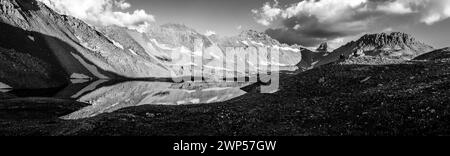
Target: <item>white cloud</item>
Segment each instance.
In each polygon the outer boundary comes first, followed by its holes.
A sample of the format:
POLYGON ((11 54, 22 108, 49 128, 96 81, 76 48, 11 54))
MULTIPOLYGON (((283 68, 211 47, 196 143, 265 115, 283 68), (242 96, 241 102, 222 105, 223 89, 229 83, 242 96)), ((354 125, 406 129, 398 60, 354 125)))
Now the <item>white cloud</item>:
POLYGON ((398 14, 404 14, 413 13, 412 8, 408 7, 408 6, 401 3, 389 3, 385 5, 381 5, 377 7, 377 10, 384 12, 398 14))
POLYGON ((278 2, 272 3, 265 3, 261 8, 251 10, 255 17, 257 23, 266 26, 273 25, 278 27, 267 30, 271 36, 288 43, 308 44, 305 46, 311 46, 319 44, 323 40, 331 41, 340 38, 360 34, 365 32, 380 31, 406 25, 422 23, 430 25, 449 18, 450 16, 450 0, 305 0, 281 7, 278 2))
POLYGON ((257 15, 257 22, 264 25, 268 25, 278 18, 291 18, 299 15, 316 16, 321 22, 326 21, 334 21, 345 20, 349 17, 357 16, 359 14, 373 13, 394 14, 414 14, 420 16, 420 21, 428 24, 432 24, 450 17, 450 1, 446 0, 319 0, 306 0, 293 4, 286 8, 281 8, 276 0, 274 5, 266 3, 259 9, 253 9, 252 12, 257 15))
POLYGON ((257 23, 267 26, 271 24, 271 22, 275 20, 279 14, 280 15, 282 12, 282 10, 277 6, 279 5, 278 1, 275 1, 275 4, 272 6, 270 2, 265 3, 261 10, 254 9, 253 8, 252 13, 257 15, 260 16, 256 19, 257 21, 257 23))
POLYGON ((415 2, 419 5, 417 6, 422 6, 426 8, 422 9, 422 10, 426 13, 422 14, 422 20, 420 21, 424 22, 429 25, 446 19, 450 17, 450 1, 448 0, 423 0, 425 1, 421 1, 415 2))
POLYGON ((123 10, 127 9, 131 7, 131 4, 127 2, 124 0, 119 0, 121 1, 116 1, 115 4, 117 7, 123 10))
POLYGON ((92 25, 101 26, 115 25, 132 29, 145 29, 150 23, 155 21, 154 16, 149 14, 144 10, 135 10, 131 12, 126 12, 123 10, 131 8, 131 4, 123 0, 38 0, 44 3, 51 8, 58 12, 62 14, 69 15, 80 19, 92 25))

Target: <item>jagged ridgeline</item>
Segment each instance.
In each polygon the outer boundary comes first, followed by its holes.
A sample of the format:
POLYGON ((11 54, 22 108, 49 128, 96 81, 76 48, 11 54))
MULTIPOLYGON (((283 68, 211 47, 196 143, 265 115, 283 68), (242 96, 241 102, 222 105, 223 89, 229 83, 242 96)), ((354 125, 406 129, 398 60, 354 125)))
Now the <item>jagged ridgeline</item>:
MULTIPOLYGON (((140 32, 119 27, 93 27, 76 18, 59 14, 40 2, 33 0, 0 0, 0 55, 2 67, 0 71, 0 82, 15 88, 43 88, 58 87, 69 83, 71 79, 125 79, 148 78, 164 78, 189 75, 196 70, 209 68, 226 72, 234 72, 235 68, 231 69, 224 69, 222 62, 241 64, 237 61, 243 61, 247 64, 255 65, 259 62, 251 62, 244 60, 225 60, 225 45, 235 47, 242 47, 246 50, 249 46, 256 47, 279 48, 281 53, 280 62, 265 62, 269 65, 274 65, 284 67, 281 69, 295 70, 302 59, 300 48, 280 44, 269 37, 265 38, 253 38, 256 33, 225 39, 219 39, 212 37, 208 37, 182 25, 170 24, 159 26, 151 26, 146 32, 140 32), (182 58, 201 57, 203 64, 194 64, 187 59, 173 60, 174 53, 182 58), (201 54, 194 52, 196 46, 202 46, 203 50, 201 54)), ((205 74, 204 76, 214 79, 220 78, 221 75, 205 74)), ((249 67, 257 71, 259 67, 254 66, 249 67)), ((252 73, 240 73, 247 76, 252 73)))
POLYGON ((153 75, 164 76, 170 76, 170 71, 163 66, 159 65, 151 60, 145 58, 132 55, 131 52, 124 50, 113 44, 113 42, 93 28, 82 21, 69 16, 60 15, 49 8, 42 3, 32 0, 0 0, 0 19, 1 29, 0 46, 7 51, 2 50, 2 55, 12 55, 11 52, 14 52, 15 58, 2 58, 13 63, 8 63, 7 67, 1 67, 0 80, 14 88, 30 88, 57 87, 69 82, 69 79, 121 79, 131 77, 149 77, 153 75), (24 68, 29 70, 23 70, 13 64, 19 64, 24 68), (38 64, 41 68, 35 69, 38 64), (24 77, 20 79, 16 78, 24 77))
POLYGON ((297 45, 289 45, 283 44, 264 33, 249 30, 233 37, 223 37, 215 35, 206 36, 184 25, 176 24, 167 24, 159 26, 153 23, 147 30, 140 32, 117 26, 99 27, 93 27, 78 19, 72 17, 59 14, 40 2, 33 0, 0 0, 0 66, 0 82, 2 86, 27 89, 60 87, 71 82, 71 79, 129 79, 162 78, 197 76, 201 76, 206 79, 220 80, 231 75, 241 77, 254 75, 269 66, 281 71, 305 70, 344 59, 349 59, 363 57, 382 57, 388 59, 408 60, 427 52, 434 50, 434 48, 417 40, 408 34, 395 32, 364 35, 359 40, 351 42, 331 52, 325 42, 315 52, 297 45), (262 53, 253 49, 279 49, 278 60, 263 59, 271 56, 270 53, 262 53), (236 53, 243 57, 226 57, 236 53), (228 52, 231 48, 233 53, 228 52))
POLYGON ((355 41, 352 41, 335 50, 330 54, 321 59, 317 65, 321 65, 337 61, 341 59, 351 59, 363 57, 377 57, 385 59, 408 60, 412 59, 417 56, 434 50, 433 47, 417 40, 413 37, 411 35, 399 32, 391 32, 393 33, 388 33, 368 34, 363 36, 359 39, 355 41))

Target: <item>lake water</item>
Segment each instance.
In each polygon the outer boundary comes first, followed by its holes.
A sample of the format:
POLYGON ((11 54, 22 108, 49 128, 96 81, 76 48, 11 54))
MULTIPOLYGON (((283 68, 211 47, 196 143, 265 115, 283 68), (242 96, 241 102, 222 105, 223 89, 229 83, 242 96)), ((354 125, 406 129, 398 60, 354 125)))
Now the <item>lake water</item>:
POLYGON ((122 82, 114 82, 103 80, 92 82, 80 82, 74 83, 64 88, 47 90, 33 90, 11 91, 10 93, 23 97, 51 97, 63 99, 70 99, 90 104, 89 106, 60 118, 65 119, 79 119, 91 117, 104 113, 112 112, 129 107, 147 105, 182 105, 207 104, 228 101, 244 95, 250 90, 254 90, 257 86, 253 83, 222 82, 220 83, 194 82, 177 83, 169 82, 132 81, 122 82))

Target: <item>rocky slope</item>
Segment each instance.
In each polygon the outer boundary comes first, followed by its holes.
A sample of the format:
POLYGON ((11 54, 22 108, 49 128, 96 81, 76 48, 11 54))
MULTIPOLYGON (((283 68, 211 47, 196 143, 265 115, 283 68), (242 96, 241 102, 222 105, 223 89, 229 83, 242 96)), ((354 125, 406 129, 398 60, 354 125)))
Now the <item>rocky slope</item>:
MULTIPOLYGON (((185 76, 191 76, 195 73, 193 72, 202 74, 203 65, 208 63, 207 59, 211 58, 211 54, 218 57, 214 59, 222 59, 224 58, 221 50, 216 46, 205 36, 186 26, 177 24, 168 24, 160 26, 154 25, 143 33, 128 29, 114 26, 111 26, 103 28, 99 28, 100 31, 110 38, 114 39, 128 49, 133 52, 142 57, 146 57, 155 61, 157 61, 173 72, 172 76, 176 76, 180 77, 185 76), (201 52, 204 48, 206 52, 201 52)), ((212 75, 197 75, 200 76, 210 77, 212 75)))
POLYGON ((419 56, 414 59, 415 60, 427 60, 431 61, 436 60, 450 59, 450 47, 446 47, 448 48, 445 48, 433 51, 419 56))
MULTIPOLYGON (((143 77, 169 77, 172 72, 163 66, 152 60, 134 55, 131 51, 124 49, 113 41, 100 33, 94 28, 79 20, 72 17, 61 15, 50 9, 42 3, 32 0, 0 0, 0 33, 2 34, 0 38, 0 47, 9 51, 14 51, 23 55, 27 55, 46 64, 46 70, 36 69, 30 70, 41 70, 39 77, 25 77, 24 79, 36 82, 37 87, 52 87, 67 83, 70 78, 96 79, 138 78, 143 77), (50 86, 44 81, 53 81, 50 86), (40 77, 47 77, 43 81, 40 77)), ((9 82, 11 87, 18 88, 26 87, 33 88, 33 85, 28 86, 23 80, 17 80, 4 77, 0 77, 0 81, 15 81, 9 82)), ((2 72, 11 72, 5 68, 1 68, 2 72)), ((13 62, 18 60, 9 60, 13 62)))
MULTIPOLYGON (((141 32, 113 26, 109 27, 92 27, 82 21, 72 17, 58 14, 40 2, 33 0, 0 0, 0 18, 1 28, 0 46, 4 52, 15 52, 29 56, 35 60, 40 60, 35 64, 45 64, 45 66, 39 66, 39 72, 37 76, 31 76, 16 80, 1 74, 0 81, 14 88, 27 88, 56 87, 68 83, 70 79, 115 79, 165 77, 201 76, 207 78, 218 79, 238 73, 233 77, 240 77, 254 75, 263 69, 273 67, 268 70, 295 70, 302 66, 310 66, 310 62, 302 62, 302 54, 307 50, 297 46, 284 45, 262 33, 251 31, 245 31, 239 36, 219 39, 201 34, 186 26, 177 24, 153 25, 145 32, 141 32), (269 60, 275 54, 272 49, 279 49, 279 60, 269 60), (27 81, 34 82, 35 86, 27 84, 27 81), (260 49, 269 49, 266 53, 260 49), (53 83, 48 85, 47 81, 53 83), (238 57, 228 57, 234 55, 238 57)), ((22 69, 2 68, 2 74, 22 69)), ((2 55, 3 59, 13 59, 2 55)), ((17 60, 7 60, 13 62, 17 60)))
POLYGON ((12 86, 19 88, 35 88, 56 87, 64 82, 58 81, 54 81, 49 73, 51 73, 52 66, 41 59, 38 58, 26 53, 21 53, 16 51, 12 49, 5 49, 0 47, 0 89, 7 89, 12 88, 12 86))
MULTIPOLYGON (((287 76, 282 76, 281 90, 273 94, 262 94, 250 93, 230 101, 211 104, 183 106, 169 106, 147 105, 127 108, 89 118, 77 120, 65 120, 47 117, 36 120, 30 119, 25 116, 18 116, 6 102, 0 103, 0 135, 76 135, 139 136, 143 135, 148 136, 202 136, 206 135, 219 136, 358 136, 436 136, 450 135, 450 125, 448 121, 450 112, 450 60, 429 61, 405 61, 399 64, 383 65, 354 65, 330 64, 295 75, 287 76)), ((66 115, 72 108, 58 101, 41 100, 40 105, 22 105, 14 110, 34 115, 44 112, 41 107, 46 105, 55 107, 60 106, 59 110, 67 110, 66 115)), ((7 100, 14 102, 18 100, 7 100)))
POLYGON ((290 45, 282 44, 265 33, 259 32, 252 30, 242 31, 239 36, 231 37, 219 38, 217 41, 221 47, 240 47, 244 46, 245 48, 254 47, 259 48, 263 47, 279 49, 280 53, 279 58, 279 62, 274 64, 280 65, 280 68, 287 67, 286 70, 295 70, 299 69, 301 70, 310 68, 317 57, 318 53, 309 50, 303 47, 296 45, 290 45))
POLYGON ((322 65, 344 59, 354 59, 365 58, 363 59, 379 58, 395 60, 409 60, 417 56, 433 50, 435 49, 433 47, 419 41, 415 39, 415 38, 408 34, 397 32, 390 33, 368 34, 363 36, 359 39, 351 42, 335 50, 330 54, 322 58, 317 65, 322 65))
POLYGON ((133 30, 112 26, 104 28, 99 28, 100 31, 110 38, 112 38, 125 47, 133 47, 133 51, 140 55, 145 54, 167 66, 170 69, 174 71, 176 76, 190 76, 200 73, 202 77, 217 79, 226 76, 218 73, 234 74, 237 73, 236 77, 248 76, 256 74, 260 71, 262 67, 273 66, 277 66, 279 70, 295 70, 299 68, 297 66, 302 59, 301 48, 284 45, 262 33, 254 31, 245 31, 238 36, 232 37, 206 36, 184 25, 176 24, 166 24, 159 26, 153 25, 143 33, 139 33, 133 30), (271 49, 273 48, 279 50, 279 60, 268 60, 273 52, 269 50, 265 53, 261 53, 258 49, 271 49))

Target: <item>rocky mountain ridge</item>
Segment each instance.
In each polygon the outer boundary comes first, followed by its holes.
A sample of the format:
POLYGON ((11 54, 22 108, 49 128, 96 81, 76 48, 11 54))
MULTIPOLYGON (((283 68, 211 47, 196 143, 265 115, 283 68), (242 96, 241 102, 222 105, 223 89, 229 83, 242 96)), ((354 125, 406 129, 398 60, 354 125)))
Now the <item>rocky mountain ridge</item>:
MULTIPOLYGON (((0 69, 0 82, 14 88, 24 88, 28 87, 37 88, 59 87, 70 82, 71 79, 137 79, 158 77, 163 78, 175 77, 198 76, 208 79, 222 79, 226 76, 244 77, 258 74, 261 70, 272 67, 268 70, 285 71, 307 70, 319 66, 345 59, 349 59, 361 57, 380 57, 390 59, 406 60, 427 52, 434 50, 432 47, 416 40, 411 35, 396 32, 392 33, 368 34, 337 49, 330 53, 326 43, 320 45, 317 51, 312 51, 297 45, 290 45, 282 44, 265 33, 249 30, 244 31, 239 35, 232 37, 206 36, 184 25, 177 24, 151 25, 144 33, 116 26, 102 27, 93 27, 78 19, 57 13, 42 3, 34 0, 0 0, 0 19, 1 29, 0 46, 2 54, 13 52, 27 60, 26 67, 40 72, 32 72, 22 79, 15 79, 6 73, 28 73, 22 67, 14 66, 0 69), (278 59, 269 59, 275 53, 270 49, 278 49, 278 59), (232 65, 226 67, 225 62, 232 65), (33 86, 26 82, 33 82, 33 86)), ((0 55, 5 62, 19 62, 9 55, 0 55)))
POLYGON ((369 34, 362 36, 359 40, 351 42, 335 50, 334 52, 341 53, 349 53, 354 56, 345 56, 347 57, 370 56, 382 56, 390 58, 399 59, 411 59, 421 54, 434 50, 435 49, 431 46, 416 40, 415 38, 408 34, 399 32, 394 32, 390 33, 369 34))
MULTIPOLYGON (((48 73, 44 73, 50 75, 46 81, 51 81, 55 85, 44 85, 44 82, 36 82, 37 84, 41 83, 43 87, 57 87, 69 83, 69 79, 116 79, 150 77, 170 77, 171 71, 151 60, 133 55, 130 51, 126 51, 92 27, 80 20, 69 16, 61 15, 55 12, 42 3, 32 0, 0 0, 0 20, 1 28, 0 47, 41 59, 49 65, 48 73)), ((15 88, 32 87, 23 84, 27 82, 1 77, 0 81, 13 81, 8 84, 15 88)), ((26 77, 33 81, 35 77, 26 77)))
POLYGON ((160 61, 174 71, 176 75, 187 76, 197 73, 202 73, 204 77, 216 79, 224 78, 223 76, 208 72, 211 70, 216 70, 220 72, 230 73, 234 73, 236 70, 233 66, 225 66, 224 63, 232 63, 237 68, 237 77, 255 74, 262 68, 257 64, 262 62, 263 66, 267 66, 271 65, 280 67, 280 70, 296 70, 299 63, 302 59, 299 47, 293 47, 284 45, 262 33, 254 31, 245 31, 240 35, 232 37, 206 36, 184 25, 176 24, 168 24, 159 26, 152 26, 144 33, 139 33, 135 31, 115 26, 100 28, 101 32, 110 38, 114 38, 118 42, 128 47, 127 42, 138 43, 133 45, 140 48, 134 49, 136 53, 145 53, 160 61), (280 51, 280 57, 278 61, 266 61, 256 62, 258 58, 267 58, 270 56, 262 56, 263 53, 259 53, 260 48, 266 49, 275 48, 280 51), (235 59, 230 55, 242 55, 235 59), (202 62, 194 62, 191 60, 198 60, 202 62), (248 59, 253 56, 256 60, 248 59))
MULTIPOLYGON (((48 76, 46 80, 36 81, 37 87, 57 87, 69 83, 71 79, 133 79, 159 77, 167 78, 189 76, 199 72, 208 78, 219 79, 224 76, 211 73, 205 73, 204 69, 235 73, 235 68, 225 69, 222 62, 231 62, 235 64, 245 64, 250 65, 250 72, 238 71, 238 76, 246 76, 257 73, 261 67, 256 65, 260 62, 252 62, 245 59, 231 60, 226 59, 227 52, 223 42, 216 41, 186 26, 177 24, 169 24, 151 27, 144 33, 118 27, 93 27, 78 19, 57 13, 42 3, 34 0, 0 0, 0 18, 1 28, 0 47, 8 51, 12 50, 42 60, 49 67, 42 76, 48 76), (203 63, 192 62, 192 58, 199 58, 203 63), (44 82, 54 82, 52 86, 44 82)), ((235 44, 231 47, 256 56, 260 54, 249 51, 247 47, 275 47, 281 49, 280 61, 273 61, 261 62, 266 66, 276 65, 288 70, 296 70, 301 58, 300 50, 294 47, 282 46, 266 36, 265 40, 270 42, 262 42, 262 40, 232 40, 235 44), (250 45, 244 45, 245 41, 250 45)), ((29 85, 24 81, 18 81, 0 74, 0 81, 14 88, 25 88, 29 85)), ((0 73, 12 72, 2 68, 0 73)), ((35 77, 26 77, 34 81, 35 77)), ((236 69, 245 69, 240 66, 236 69)), ((265 37, 260 34, 258 37, 265 37)))
POLYGON ((369 60, 372 58, 379 58, 385 60, 409 60, 415 57, 420 55, 434 50, 433 47, 418 40, 408 34, 400 32, 394 32, 388 33, 367 34, 355 41, 352 41, 346 44, 335 50, 328 55, 321 57, 319 62, 314 65, 318 66, 342 60, 362 59, 369 60))

